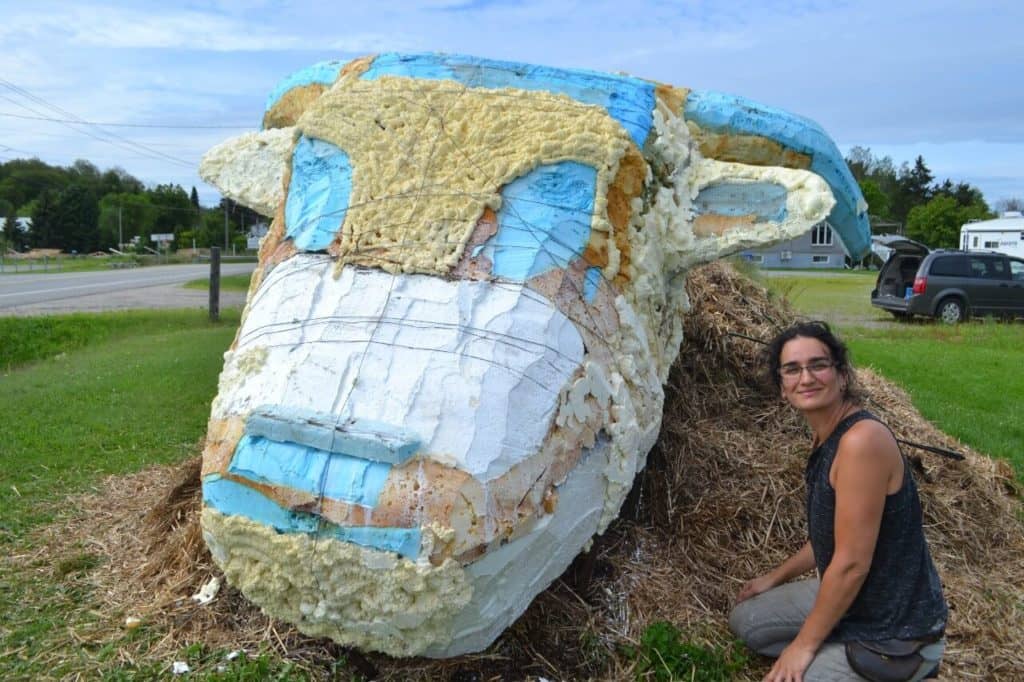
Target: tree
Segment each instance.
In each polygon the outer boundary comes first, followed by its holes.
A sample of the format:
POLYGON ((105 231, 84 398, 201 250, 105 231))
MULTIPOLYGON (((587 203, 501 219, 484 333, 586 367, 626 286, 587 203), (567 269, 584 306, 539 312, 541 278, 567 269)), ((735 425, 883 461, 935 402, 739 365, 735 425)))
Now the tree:
POLYGON ((195 186, 192 186, 190 196, 190 200, 193 206, 197 212, 201 209, 197 191, 195 186))
POLYGON ((934 176, 924 162, 923 157, 919 155, 916 159, 913 168, 903 163, 898 176, 896 186, 896 192, 892 202, 892 216, 895 220, 906 223, 908 214, 912 208, 925 204, 932 198, 931 184, 934 176))
POLYGON ((29 243, 35 247, 61 247, 57 242, 56 226, 55 199, 52 191, 47 189, 37 197, 33 212, 31 214, 32 222, 29 243))
POLYGON ((149 195, 145 193, 106 194, 99 202, 99 230, 101 243, 104 247, 122 242, 126 243, 138 235, 148 245, 149 236, 153 231, 157 211, 152 205, 149 195))
POLYGON ((12 209, 7 214, 3 224, 3 247, 0 251, 2 253, 9 249, 20 250, 23 241, 21 231, 18 227, 16 217, 12 209))
POLYGON ((960 227, 971 220, 985 219, 991 217, 987 206, 980 198, 975 202, 968 205, 959 205, 954 197, 945 193, 939 193, 926 203, 912 208, 907 216, 906 231, 908 237, 924 243, 933 248, 956 248, 959 243, 960 227))
POLYGON ((865 178, 859 182, 860 189, 868 205, 868 210, 869 214, 883 218, 889 218, 890 205, 889 204, 889 198, 880 188, 877 182, 869 178, 865 178))
POLYGON ((998 213, 1013 211, 1024 212, 1024 199, 1014 197, 1006 198, 997 201, 995 206, 998 213))
POLYGON ((152 204, 156 210, 156 217, 153 231, 159 233, 171 233, 176 234, 186 229, 192 228, 198 220, 198 215, 190 200, 189 195, 182 187, 176 184, 160 184, 148 192, 152 204))
POLYGON ((86 253, 96 250, 100 247, 98 224, 99 214, 99 207, 94 191, 88 184, 77 182, 68 186, 58 197, 55 208, 57 223, 56 232, 59 236, 57 246, 66 251, 86 253))

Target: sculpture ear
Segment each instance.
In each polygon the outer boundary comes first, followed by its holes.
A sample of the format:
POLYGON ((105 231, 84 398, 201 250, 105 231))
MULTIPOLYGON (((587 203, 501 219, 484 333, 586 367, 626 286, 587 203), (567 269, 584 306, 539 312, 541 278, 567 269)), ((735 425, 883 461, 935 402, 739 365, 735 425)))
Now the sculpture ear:
MULTIPOLYGON (((826 217, 851 258, 859 258, 868 252, 870 244, 870 228, 865 201, 837 146, 819 125, 808 119, 740 97, 709 91, 688 91, 681 112, 704 158, 735 165, 749 164, 746 169, 733 168, 724 172, 716 171, 711 174, 726 184, 778 184, 787 188, 787 208, 804 205, 811 195, 801 192, 792 193, 802 184, 798 176, 783 177, 783 170, 807 170, 829 187, 832 203, 826 217)), ((723 198, 729 191, 722 189, 712 189, 714 182, 701 182, 694 197, 704 193, 704 215, 720 215, 754 206, 762 212, 753 214, 770 216, 780 202, 778 189, 744 188, 744 194, 723 198)), ((806 220, 816 211, 816 206, 807 206, 806 220)), ((739 227, 741 233, 750 232, 748 228, 739 227)))
POLYGON ((827 182, 812 172, 774 166, 757 166, 706 159, 696 161, 691 183, 694 210, 693 233, 696 240, 696 254, 701 261, 722 257, 746 248, 759 247, 804 234, 816 223, 826 218, 836 202, 827 182))
POLYGON ((295 127, 286 127, 245 134, 230 139, 212 148, 204 155, 200 165, 200 174, 203 179, 218 188, 222 194, 264 215, 273 216, 284 197, 284 175, 290 161, 294 145, 295 127))

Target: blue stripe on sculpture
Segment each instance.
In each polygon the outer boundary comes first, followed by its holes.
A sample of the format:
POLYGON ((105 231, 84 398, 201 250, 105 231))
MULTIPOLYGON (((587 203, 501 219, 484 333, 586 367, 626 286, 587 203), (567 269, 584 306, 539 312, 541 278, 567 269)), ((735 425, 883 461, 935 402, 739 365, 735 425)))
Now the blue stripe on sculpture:
POLYGON ((294 152, 291 176, 285 208, 286 236, 293 239, 296 248, 305 251, 321 251, 327 248, 339 231, 347 209, 351 192, 352 170, 347 154, 335 145, 316 139, 303 137, 299 139, 294 152))
POLYGON ((271 92, 266 102, 265 111, 269 111, 287 92, 297 87, 307 86, 313 84, 320 84, 329 86, 336 81, 341 70, 347 62, 343 61, 327 61, 321 62, 293 73, 280 81, 271 92))
POLYGON ((321 450, 394 465, 400 465, 414 455, 420 447, 420 440, 409 431, 400 427, 369 420, 348 418, 326 413, 278 405, 264 405, 255 408, 246 420, 246 433, 251 436, 259 436, 276 441, 296 443, 321 450))
POLYGON ((502 189, 502 205, 497 214, 498 230, 486 243, 482 252, 493 264, 492 271, 496 276, 519 282, 554 269, 565 269, 572 260, 580 257, 590 238, 590 227, 596 183, 596 169, 584 164, 568 161, 541 166, 509 183, 502 189))
POLYGON ((602 277, 602 272, 600 267, 592 267, 587 269, 584 281, 584 298, 589 303, 593 303, 599 288, 602 277))
POLYGON ((315 495, 371 507, 375 505, 392 465, 287 442, 281 442, 258 436, 245 435, 240 439, 228 469, 229 473, 261 484, 283 486, 315 495))
POLYGON ((870 248, 870 229, 866 208, 859 188, 836 145, 819 125, 808 119, 737 96, 707 91, 690 91, 686 101, 684 117, 713 132, 756 135, 771 139, 794 151, 809 155, 811 159, 811 170, 823 178, 831 188, 836 201, 828 220, 838 233, 850 255, 855 258, 863 256, 870 248))
POLYGON ((426 53, 406 55, 386 52, 376 57, 368 70, 361 77, 369 81, 386 75, 435 80, 452 80, 470 87, 496 89, 509 87, 533 91, 545 91, 566 95, 582 103, 601 106, 622 125, 638 146, 643 146, 652 125, 652 115, 655 104, 655 87, 653 83, 633 77, 576 69, 564 69, 456 55, 426 53))
POLYGON ((240 483, 213 474, 205 477, 202 486, 204 503, 222 514, 241 516, 285 534, 298 533, 332 538, 370 548, 393 552, 414 560, 418 557, 421 535, 420 528, 370 527, 366 526, 346 527, 327 522, 313 514, 286 509, 254 489, 240 483))

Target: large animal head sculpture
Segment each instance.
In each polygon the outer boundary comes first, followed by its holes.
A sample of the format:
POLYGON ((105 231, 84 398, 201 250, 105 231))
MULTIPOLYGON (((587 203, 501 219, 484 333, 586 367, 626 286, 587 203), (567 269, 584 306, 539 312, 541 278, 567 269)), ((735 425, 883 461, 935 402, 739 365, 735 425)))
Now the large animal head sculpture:
POLYGON ((457 55, 390 55, 318 65, 286 79, 269 98, 261 133, 242 135, 208 152, 202 174, 229 196, 275 218, 261 250, 240 329, 226 359, 212 411, 203 468, 203 535, 230 582, 268 613, 292 622, 306 633, 393 655, 449 656, 486 648, 614 517, 659 432, 664 382, 681 343, 685 271, 694 264, 801 234, 827 216, 851 254, 864 252, 868 237, 863 201, 833 142, 812 122, 738 98, 682 89, 625 76, 505 63, 457 55))

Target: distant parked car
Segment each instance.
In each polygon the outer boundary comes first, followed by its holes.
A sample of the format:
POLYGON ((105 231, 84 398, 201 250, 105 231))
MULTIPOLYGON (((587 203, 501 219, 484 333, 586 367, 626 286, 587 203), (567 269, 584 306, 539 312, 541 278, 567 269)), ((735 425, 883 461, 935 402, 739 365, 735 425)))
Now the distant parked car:
POLYGON ((872 305, 888 311, 898 318, 908 318, 916 315, 934 317, 948 323, 960 322, 971 316, 991 315, 1001 317, 1024 316, 1024 259, 993 252, 970 252, 955 250, 930 250, 922 244, 901 237, 887 236, 878 241, 892 251, 879 273, 871 298, 872 305))

